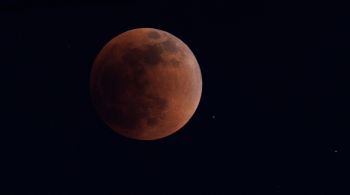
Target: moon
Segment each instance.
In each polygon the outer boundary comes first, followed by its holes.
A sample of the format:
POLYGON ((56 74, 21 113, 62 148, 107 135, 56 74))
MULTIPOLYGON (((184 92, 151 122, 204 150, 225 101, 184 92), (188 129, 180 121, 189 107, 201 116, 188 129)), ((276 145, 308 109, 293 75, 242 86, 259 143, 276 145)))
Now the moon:
POLYGON ((202 78, 199 65, 194 55, 187 45, 178 38, 167 32, 152 28, 139 28, 127 31, 115 37, 104 46, 97 56, 92 67, 90 79, 90 90, 92 102, 101 118, 112 130, 121 135, 132 139, 143 140, 154 140, 163 138, 176 132, 184 126, 191 118, 199 105, 202 91, 202 78))

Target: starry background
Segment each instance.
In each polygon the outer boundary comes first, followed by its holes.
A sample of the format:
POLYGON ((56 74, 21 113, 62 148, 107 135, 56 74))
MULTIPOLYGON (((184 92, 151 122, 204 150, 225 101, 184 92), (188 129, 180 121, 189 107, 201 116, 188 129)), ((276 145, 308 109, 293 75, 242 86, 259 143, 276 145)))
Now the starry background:
POLYGON ((14 194, 116 194, 201 194, 349 194, 349 152, 346 148, 349 142, 349 64, 350 40, 349 13, 346 5, 319 1, 315 2, 247 1, 243 3, 220 0, 210 2, 198 1, 122 1, 117 3, 85 1, 28 1, 9 0, 0 2, 1 84, 2 114, 1 131, 1 162, 2 191, 14 194), (151 27, 165 30, 180 38, 192 49, 201 67, 203 79, 203 95, 197 111, 187 125, 179 132, 162 140, 147 142, 131 140, 115 134, 100 120, 91 104, 89 94, 89 75, 93 60, 103 45, 116 35, 130 29, 140 27, 151 27))

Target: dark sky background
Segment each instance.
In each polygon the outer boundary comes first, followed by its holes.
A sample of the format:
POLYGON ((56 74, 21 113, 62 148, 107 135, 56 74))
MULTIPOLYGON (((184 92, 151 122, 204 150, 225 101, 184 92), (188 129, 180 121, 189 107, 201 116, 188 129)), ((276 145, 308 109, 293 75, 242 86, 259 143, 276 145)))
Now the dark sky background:
POLYGON ((209 2, 197 1, 143 1, 126 1, 118 3, 86 1, 82 2, 56 1, 51 2, 6 0, 0 3, 1 93, 3 115, 1 125, 1 174, 3 187, 0 191, 24 194, 204 194, 319 194, 349 194, 349 153, 348 149, 350 122, 349 84, 350 42, 349 10, 346 5, 325 2, 247 1, 237 2, 218 0, 209 2), (198 109, 188 124, 179 132, 164 139, 151 142, 130 140, 112 132, 99 118, 90 101, 89 92, 89 74, 94 59, 102 47, 113 37, 127 30, 141 27, 152 27, 168 31, 183 40, 192 50, 200 64, 203 80, 203 93, 198 109))

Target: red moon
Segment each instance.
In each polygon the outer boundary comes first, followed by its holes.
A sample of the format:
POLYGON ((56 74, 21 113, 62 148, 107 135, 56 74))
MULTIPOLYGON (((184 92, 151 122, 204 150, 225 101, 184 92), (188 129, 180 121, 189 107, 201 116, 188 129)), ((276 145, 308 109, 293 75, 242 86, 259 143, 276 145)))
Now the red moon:
POLYGON ((115 37, 106 44, 97 56, 92 67, 90 82, 90 89, 92 101, 99 115, 106 124, 117 133, 129 138, 141 140, 156 140, 170 135, 174 133, 184 126, 191 118, 198 106, 202 91, 202 78, 200 68, 194 55, 187 45, 170 33, 161 30, 150 28, 140 28, 127 31, 115 37))

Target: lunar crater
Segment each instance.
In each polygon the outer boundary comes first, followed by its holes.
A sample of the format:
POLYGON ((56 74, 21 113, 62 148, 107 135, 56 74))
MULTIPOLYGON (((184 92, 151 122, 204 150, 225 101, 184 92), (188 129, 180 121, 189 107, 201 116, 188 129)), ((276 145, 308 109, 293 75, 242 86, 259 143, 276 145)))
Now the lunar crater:
POLYGON ((157 39, 161 38, 161 36, 158 32, 154 31, 152 31, 147 34, 149 38, 153 39, 157 39))
POLYGON ((173 58, 171 59, 170 60, 170 64, 171 64, 176 67, 178 67, 180 65, 180 61, 174 58, 173 58))

